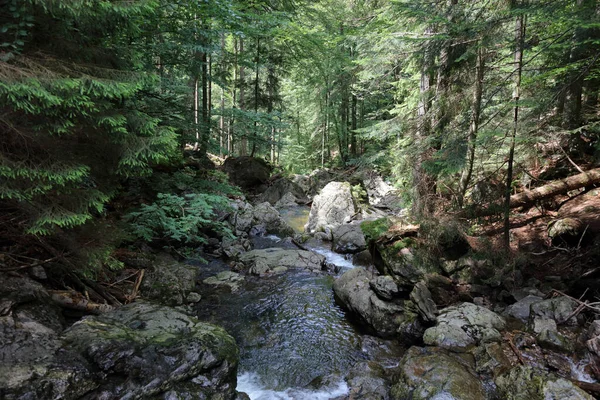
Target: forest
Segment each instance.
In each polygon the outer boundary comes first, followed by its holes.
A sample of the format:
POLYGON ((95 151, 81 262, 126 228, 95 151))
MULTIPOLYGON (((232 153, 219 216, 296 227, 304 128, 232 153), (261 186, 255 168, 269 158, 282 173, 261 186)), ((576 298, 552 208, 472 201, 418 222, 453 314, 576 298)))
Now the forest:
POLYGON ((600 2, 593 0, 0 0, 0 332, 6 333, 0 343, 0 398, 302 399, 432 399, 447 389, 432 389, 439 376, 450 376, 440 387, 464 386, 448 393, 456 399, 543 399, 544 393, 578 400, 600 395, 600 270, 597 266, 600 219, 600 2), (337 343, 313 344, 316 349, 337 349, 332 365, 295 364, 285 344, 268 339, 294 333, 292 325, 279 334, 272 320, 255 325, 239 303, 257 303, 275 287, 286 288, 301 309, 312 303, 298 287, 318 291, 314 321, 336 321, 323 336, 336 331, 337 343), (200 353, 193 362, 178 354, 181 367, 168 373, 171 362, 141 348, 164 334, 200 353), (336 344, 373 341, 352 324, 359 325, 396 356, 401 372, 388 368, 385 357, 336 344), (264 346, 270 357, 290 357, 281 377, 253 351, 264 346), (466 321, 460 333, 443 331, 457 312, 466 321), (121 338, 148 327, 160 331, 130 343, 121 338), (330 277, 326 283, 289 272, 298 268, 330 277), (176 333, 165 309, 189 307, 181 312, 176 333), (470 367, 447 352, 470 353, 477 361, 470 367), (118 328, 99 334, 88 316, 118 328), (435 379, 408 371, 417 366, 435 371, 435 379), (67 363, 53 359, 62 350, 75 352, 67 363), (53 353, 40 362, 35 345, 53 353), (377 363, 377 368, 356 362, 356 357, 377 363), (580 366, 580 375, 570 375, 568 365, 580 366), (17 326, 44 325, 24 333, 17 326), (50 323, 37 314, 57 315, 50 323), (513 318, 524 324, 509 330, 513 318))

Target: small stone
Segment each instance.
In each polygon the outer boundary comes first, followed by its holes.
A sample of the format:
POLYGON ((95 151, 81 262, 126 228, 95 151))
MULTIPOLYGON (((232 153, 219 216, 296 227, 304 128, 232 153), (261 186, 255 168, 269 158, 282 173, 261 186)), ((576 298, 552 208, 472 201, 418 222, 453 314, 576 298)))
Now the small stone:
POLYGON ((187 297, 186 300, 188 303, 196 303, 200 301, 202 297, 201 296, 201 295, 195 292, 190 292, 187 297))
POLYGON ((549 331, 557 332, 557 325, 555 321, 551 319, 535 318, 534 320, 533 327, 533 331, 538 334, 546 330, 551 330, 549 331))
POLYGON ((392 300, 399 292, 398 285, 394 282, 393 278, 387 275, 379 276, 369 282, 371 289, 381 298, 385 300, 392 300))

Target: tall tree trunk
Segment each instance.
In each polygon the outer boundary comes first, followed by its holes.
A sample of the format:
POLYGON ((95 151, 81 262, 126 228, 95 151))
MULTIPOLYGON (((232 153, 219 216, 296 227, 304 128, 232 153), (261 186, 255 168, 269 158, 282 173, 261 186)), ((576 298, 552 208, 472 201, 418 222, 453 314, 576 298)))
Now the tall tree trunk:
MULTIPOLYGON (((245 111, 245 100, 244 96, 245 82, 245 68, 242 62, 239 66, 239 107, 241 111, 245 111)), ((245 121, 242 121, 243 125, 242 128, 242 132, 239 150, 241 156, 247 156, 247 129, 245 121)), ((244 45, 242 36, 239 39, 239 57, 243 57, 244 45)))
POLYGON ((519 116, 519 107, 523 61, 524 42, 526 31, 526 20, 524 14, 517 15, 515 26, 515 42, 514 63, 516 71, 513 96, 514 108, 512 133, 510 137, 510 148, 508 158, 507 173, 505 195, 504 226, 504 243, 507 249, 510 248, 510 202, 512 187, 515 144, 518 130, 519 116))
POLYGON ((475 89, 473 95, 471 118, 469 129, 467 160, 467 168, 461 178, 458 199, 458 203, 459 207, 462 207, 464 202, 464 198, 472 176, 475 158, 476 143, 478 132, 481 109, 482 96, 483 90, 483 84, 485 68, 485 61, 484 50, 481 43, 479 43, 477 51, 476 79, 475 84, 475 89))
POLYGON ((257 49, 255 65, 255 73, 254 96, 254 115, 255 113, 254 130, 252 136, 253 139, 252 144, 251 157, 254 157, 256 149, 258 138, 258 125, 257 118, 258 114, 259 94, 259 83, 260 49, 260 38, 256 38, 256 45, 257 49))
POLYGON ((351 138, 350 143, 351 155, 356 158, 357 152, 357 143, 356 139, 357 121, 357 97, 353 92, 352 96, 351 111, 351 138))
MULTIPOLYGON (((219 154, 222 158, 224 154, 224 147, 227 141, 225 129, 225 118, 224 114, 225 110, 225 86, 223 83, 221 86, 220 107, 219 130, 219 154)), ((221 36, 221 64, 222 62, 221 69, 223 72, 226 68, 225 63, 225 36, 224 32, 221 36)))
POLYGON ((209 85, 208 66, 208 60, 207 55, 204 51, 201 55, 201 74, 202 96, 202 123, 200 127, 202 133, 200 151, 202 154, 206 154, 209 145, 210 137, 210 127, 209 104, 209 94, 208 89, 209 85))

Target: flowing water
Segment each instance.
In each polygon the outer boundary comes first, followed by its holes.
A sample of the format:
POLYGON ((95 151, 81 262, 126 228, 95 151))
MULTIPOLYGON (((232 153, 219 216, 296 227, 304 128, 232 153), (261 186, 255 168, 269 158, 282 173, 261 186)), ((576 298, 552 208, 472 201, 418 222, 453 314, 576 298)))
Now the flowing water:
MULTIPOLYGON (((370 357, 365 349, 363 337, 346 319, 344 311, 335 303, 332 288, 334 277, 324 274, 317 274, 296 270, 281 275, 258 278, 247 275, 244 285, 235 293, 215 290, 204 297, 198 308, 200 318, 223 326, 235 337, 240 349, 240 361, 238 381, 238 390, 248 393, 252 400, 286 400, 331 399, 347 393, 348 389, 343 377, 356 361, 370 357)), ((315 251, 327 256, 328 260, 342 267, 342 272, 352 267, 351 262, 324 248, 319 248, 315 251)), ((255 247, 273 247, 289 245, 273 235, 255 239, 255 247)), ((296 229, 305 224, 307 216, 306 209, 288 211, 284 216, 297 219, 296 229)), ((212 275, 228 267, 221 262, 215 261, 210 264, 205 273, 212 275)))

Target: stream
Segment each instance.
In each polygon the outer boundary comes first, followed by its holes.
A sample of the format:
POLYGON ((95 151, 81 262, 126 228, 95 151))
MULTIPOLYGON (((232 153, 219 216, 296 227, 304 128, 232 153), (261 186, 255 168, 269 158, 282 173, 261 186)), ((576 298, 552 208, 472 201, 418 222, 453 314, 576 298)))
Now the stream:
MULTIPOLYGON (((376 353, 379 361, 386 365, 386 354, 389 354, 389 362, 397 358, 397 351, 392 343, 361 334, 347 319, 344 311, 335 303, 332 287, 335 278, 327 274, 316 274, 295 269, 280 275, 261 277, 246 276, 243 286, 234 293, 224 290, 209 291, 197 309, 200 318, 222 326, 235 337, 240 349, 240 360, 237 390, 247 393, 252 400, 310 400, 331 399, 347 394, 349 390, 344 378, 350 368, 358 361, 372 358, 376 353)), ((308 217, 308 209, 298 208, 281 213, 296 230, 300 231, 308 217)), ((328 261, 341 267, 340 274, 353 267, 350 261, 324 247, 311 249, 324 255, 328 261)), ((253 237, 255 248, 281 247, 296 248, 275 236, 253 237)), ((229 268, 221 261, 215 260, 201 273, 207 277, 229 268)))

